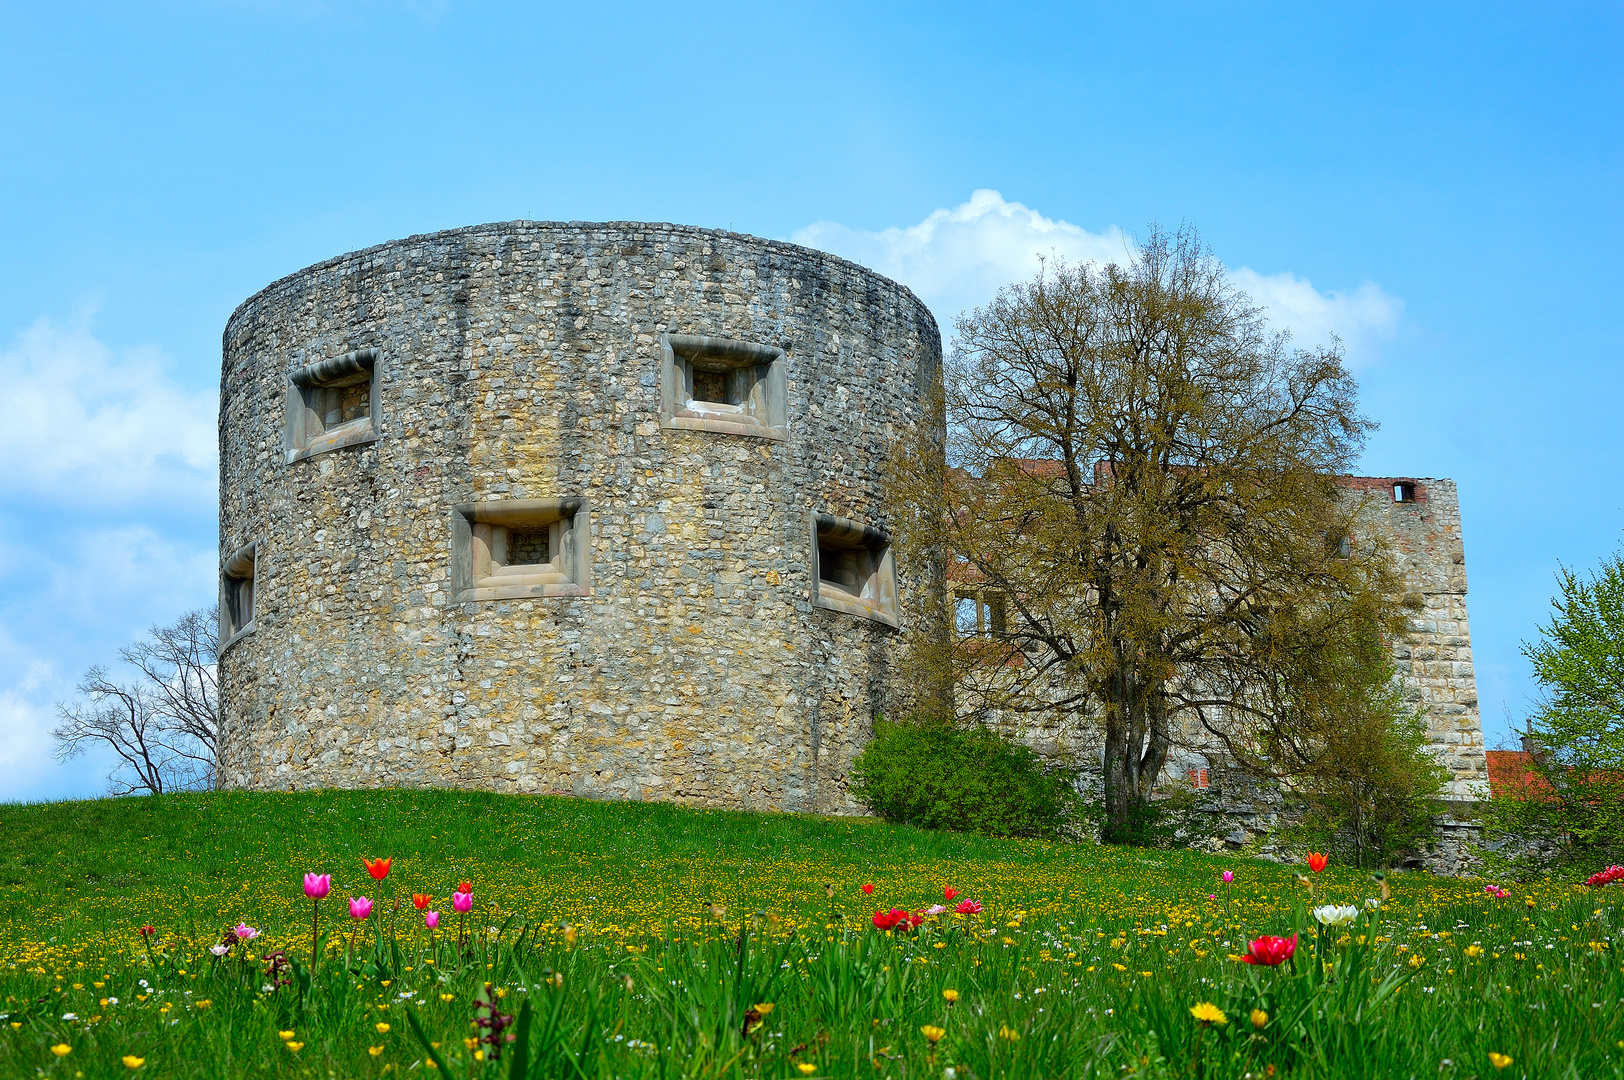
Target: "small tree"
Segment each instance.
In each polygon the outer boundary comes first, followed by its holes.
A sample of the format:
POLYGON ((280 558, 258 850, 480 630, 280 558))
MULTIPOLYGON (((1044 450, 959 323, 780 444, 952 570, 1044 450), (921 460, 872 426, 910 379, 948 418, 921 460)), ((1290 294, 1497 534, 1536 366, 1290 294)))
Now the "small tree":
POLYGON ((169 626, 153 627, 145 638, 121 649, 119 658, 137 674, 127 682, 114 679, 103 665, 92 666, 78 685, 79 700, 56 704, 60 722, 54 730, 57 760, 66 761, 96 746, 106 746, 117 760, 107 779, 110 795, 208 789, 214 785, 219 716, 215 665, 217 612, 196 609, 169 626))
POLYGON ((1370 635, 1347 650, 1333 679, 1341 684, 1333 692, 1343 700, 1321 729, 1318 753, 1307 762, 1295 785, 1308 810, 1301 825, 1293 830, 1299 839, 1321 850, 1334 850, 1360 869, 1388 866, 1420 850, 1435 833, 1434 824, 1450 774, 1430 748, 1425 714, 1405 699, 1404 689, 1379 639, 1370 635))
POLYGON ((1587 578, 1564 567, 1557 574, 1560 595, 1552 599, 1553 614, 1537 640, 1522 645, 1542 692, 1524 743, 1530 751, 1527 777, 1508 777, 1491 800, 1486 813, 1485 836, 1490 846, 1490 859, 1525 870, 1567 865, 1581 867, 1624 861, 1624 554, 1614 554, 1587 578))
POLYGON ((1103 738, 1104 840, 1141 841, 1154 784, 1175 744, 1216 740, 1245 763, 1274 773, 1295 771, 1320 754, 1329 713, 1316 688, 1358 626, 1403 633, 1402 591, 1386 551, 1369 541, 1342 552, 1341 538, 1356 535, 1357 501, 1346 499, 1334 476, 1350 467, 1371 425, 1355 409, 1355 385, 1336 347, 1297 351, 1275 332, 1192 231, 1155 232, 1124 266, 1053 267, 959 320, 942 387, 946 437, 923 425, 902 441, 893 460, 890 494, 901 546, 918 560, 947 558, 946 588, 995 598, 1000 610, 995 633, 955 634, 939 622, 916 629, 911 640, 919 699, 952 695, 956 713, 1098 724, 1103 738))

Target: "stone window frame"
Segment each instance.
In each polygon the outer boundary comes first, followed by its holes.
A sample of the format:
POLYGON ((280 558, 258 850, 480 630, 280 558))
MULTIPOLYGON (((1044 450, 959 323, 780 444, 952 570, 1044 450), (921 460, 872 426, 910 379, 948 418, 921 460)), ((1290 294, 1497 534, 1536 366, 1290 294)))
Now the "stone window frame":
POLYGON ((382 351, 377 348, 364 348, 302 366, 290 375, 288 385, 286 455, 288 464, 345 447, 370 443, 379 440, 381 432, 381 384, 382 351), (364 377, 368 383, 368 411, 366 416, 343 422, 327 430, 316 416, 313 398, 317 392, 358 384, 364 377))
POLYGON ((660 422, 663 429, 703 431, 760 438, 781 442, 788 441, 787 404, 787 353, 781 348, 721 337, 661 333, 660 422), (695 365, 698 370, 720 369, 729 385, 730 395, 740 399, 739 404, 717 403, 693 399, 695 365))
POLYGON ((874 526, 813 510, 810 515, 812 593, 814 606, 871 620, 896 629, 900 628, 896 567, 889 533, 874 526), (825 576, 825 547, 832 550, 865 551, 868 557, 858 568, 864 583, 857 590, 825 576))
POLYGON ((592 596, 591 509, 589 500, 578 496, 549 499, 503 500, 456 504, 452 512, 452 602, 467 603, 545 597, 585 597, 592 596), (496 531, 516 528, 537 529, 545 527, 550 531, 549 548, 555 553, 548 563, 519 566, 494 561, 506 537, 496 531))
POLYGON ((1416 481, 1399 479, 1393 482, 1393 501, 1397 504, 1411 504, 1418 501, 1416 481))
POLYGON ((223 655, 229 647, 256 629, 257 571, 258 541, 253 541, 235 550, 222 561, 219 575, 218 642, 217 655, 223 655), (242 618, 243 608, 243 587, 240 582, 246 582, 246 619, 242 618))
POLYGON ((1000 588, 973 588, 960 586, 952 590, 951 601, 953 605, 951 620, 955 636, 960 640, 983 638, 1002 638, 1008 636, 1007 601, 1005 594, 1000 588), (960 604, 966 600, 975 606, 975 629, 969 629, 960 622, 960 604))

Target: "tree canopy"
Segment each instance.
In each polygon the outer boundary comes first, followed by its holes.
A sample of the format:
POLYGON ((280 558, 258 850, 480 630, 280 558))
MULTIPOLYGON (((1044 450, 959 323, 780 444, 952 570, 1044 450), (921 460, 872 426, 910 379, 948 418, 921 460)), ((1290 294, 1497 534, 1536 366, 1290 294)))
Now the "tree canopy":
POLYGON ((1385 552, 1369 536, 1353 544, 1359 500, 1346 498, 1335 477, 1350 468, 1372 424, 1356 411, 1356 386, 1337 346, 1297 349, 1230 280, 1224 267, 1188 228, 1173 235, 1157 230, 1120 265, 1046 266, 1033 280, 1004 288, 989 305, 960 317, 941 385, 946 437, 921 427, 898 449, 891 475, 903 549, 945 561, 943 621, 914 633, 914 655, 922 693, 954 694, 958 713, 1098 724, 1104 741, 1105 839, 1132 840, 1169 752, 1183 740, 1215 742, 1248 764, 1283 775, 1318 757, 1346 699, 1338 674, 1348 641, 1360 634, 1391 635, 1405 628, 1400 586, 1385 552), (988 605, 990 615, 951 632, 946 607, 959 596, 988 605))

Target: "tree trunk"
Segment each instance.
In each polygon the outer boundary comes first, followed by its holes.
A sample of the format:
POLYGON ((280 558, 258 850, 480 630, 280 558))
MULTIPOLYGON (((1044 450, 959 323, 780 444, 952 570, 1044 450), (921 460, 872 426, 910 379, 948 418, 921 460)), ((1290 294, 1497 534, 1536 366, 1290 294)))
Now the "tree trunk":
POLYGON ((1158 686, 1143 683, 1136 664, 1120 663, 1108 682, 1106 697, 1106 728, 1103 773, 1106 820, 1101 832, 1104 843, 1135 845, 1149 843, 1150 818, 1149 800, 1170 748, 1165 714, 1158 686))

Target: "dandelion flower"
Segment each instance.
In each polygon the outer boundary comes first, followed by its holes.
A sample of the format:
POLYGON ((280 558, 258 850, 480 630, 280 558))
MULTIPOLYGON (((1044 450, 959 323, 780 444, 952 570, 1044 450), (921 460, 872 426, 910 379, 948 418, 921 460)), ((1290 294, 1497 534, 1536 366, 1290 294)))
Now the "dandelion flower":
POLYGON ((368 1051, 371 1056, 376 1057, 382 1054, 385 1048, 385 1047, 381 1045, 369 1046, 368 1051))
POLYGON ((817 1067, 814 1063, 804 1062, 799 1062, 796 1066, 798 1070, 804 1075, 809 1075, 815 1072, 817 1067))
POLYGON ((1489 1052, 1488 1056, 1491 1063, 1497 1070, 1504 1069, 1514 1063, 1514 1059, 1508 1055, 1497 1052, 1489 1052))
POLYGON ((51 1051, 56 1057, 63 1057, 71 1053, 72 1047, 64 1043, 60 1043, 52 1046, 51 1051))
POLYGON ((942 991, 942 996, 950 1005, 956 1003, 960 995, 956 989, 949 988, 942 991))
POLYGON ((1250 1013, 1250 1021, 1254 1029, 1261 1030, 1267 1025, 1269 1018, 1268 1013, 1261 1009, 1253 1009, 1250 1013))
POLYGON ((1202 1002, 1190 1008, 1190 1012, 1193 1018, 1203 1025, 1216 1024, 1221 1026, 1228 1024, 1228 1018, 1220 1008, 1209 1002, 1202 1002))
POLYGON ((296 1053, 302 1050, 305 1044, 303 1042, 295 1041, 289 1041, 284 1044, 291 1052, 296 1053))
POLYGON ((378 1033, 381 1034, 387 1034, 391 1029, 391 1025, 386 1022, 379 1022, 375 1025, 378 1033))
POLYGON ((287 1041, 296 1037, 296 1030, 282 1030, 277 1032, 279 1037, 282 1041, 287 1041))
POLYGON ((145 1058, 139 1057, 132 1055, 126 1055, 121 1058, 123 1064, 128 1068, 133 1070, 141 1068, 145 1062, 145 1058))

